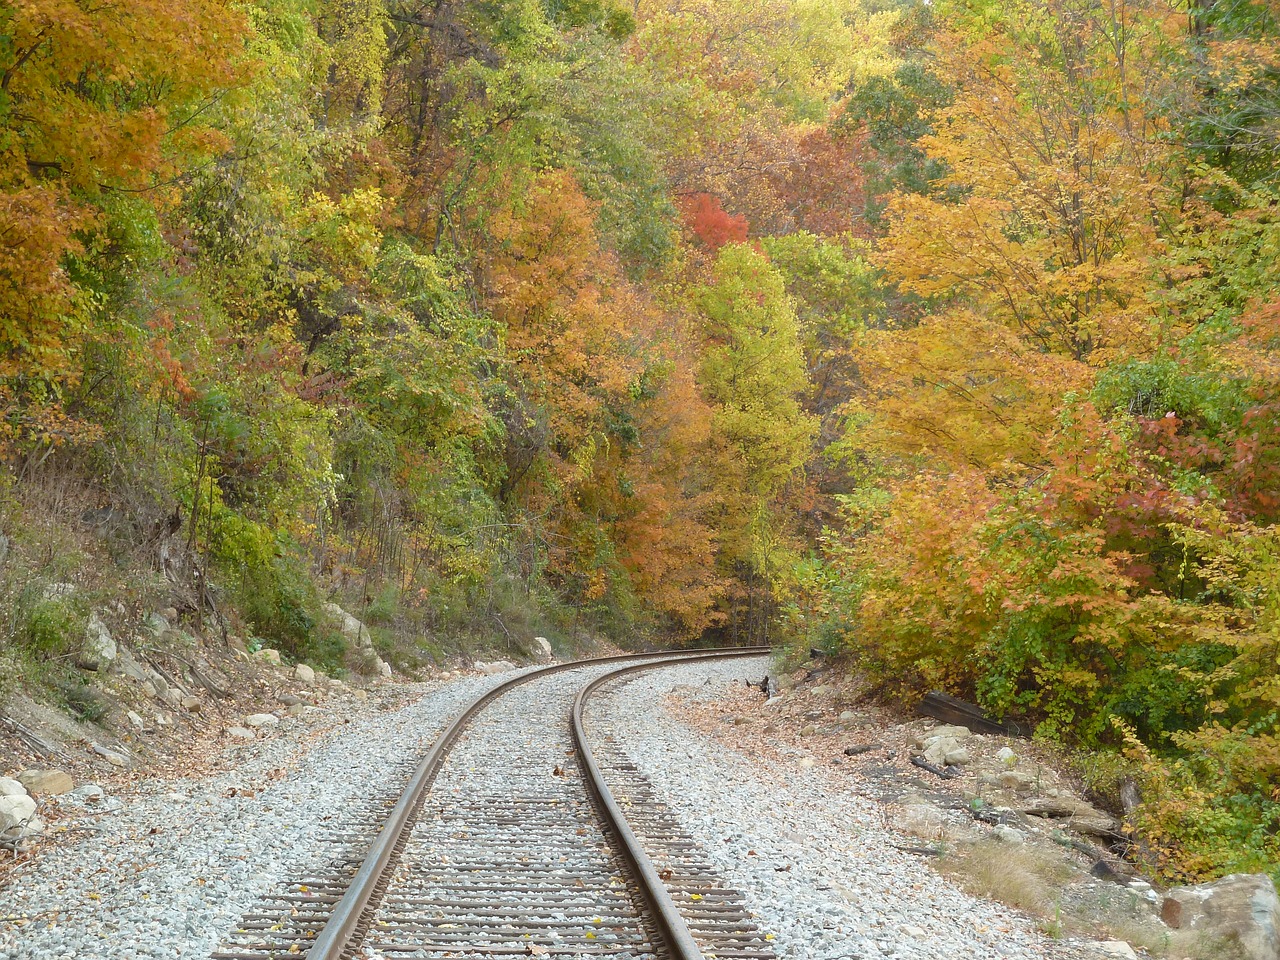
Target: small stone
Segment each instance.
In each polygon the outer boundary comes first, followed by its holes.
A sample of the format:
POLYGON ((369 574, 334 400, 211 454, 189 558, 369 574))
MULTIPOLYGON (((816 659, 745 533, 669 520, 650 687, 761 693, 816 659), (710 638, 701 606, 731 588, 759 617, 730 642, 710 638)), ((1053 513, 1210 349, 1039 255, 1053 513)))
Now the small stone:
POLYGON ((27 792, 22 783, 15 779, 6 777, 0 777, 0 797, 19 796, 26 796, 27 792))
POLYGON ((970 761, 970 757, 968 751, 963 747, 957 747, 956 749, 948 751, 945 755, 944 760, 944 766, 960 766, 967 765, 970 761))
POLYGON ((130 723, 135 729, 140 730, 145 729, 145 722, 141 716, 133 710, 128 710, 126 716, 130 723))
POLYGON ((128 761, 124 755, 118 752, 102 746, 95 744, 92 747, 92 751, 103 758, 110 764, 117 767, 123 767, 127 765, 128 761))
POLYGON ((54 769, 45 770, 29 769, 18 773, 16 778, 26 789, 28 793, 40 796, 51 796, 64 794, 72 790, 74 785, 71 777, 63 771, 54 769))
POLYGON ((1006 746, 1000 749, 997 753, 997 759, 1003 764, 1010 767, 1016 764, 1018 760, 1017 754, 1010 748, 1006 746))
POLYGON ((295 695, 288 693, 280 693, 277 697, 278 702, 279 702, 286 707, 290 707, 304 702, 303 700, 295 695))
POLYGON ((295 717, 302 716, 313 708, 303 703, 295 703, 287 707, 286 712, 288 716, 295 717))
POLYGON ((809 692, 813 696, 818 697, 827 695, 833 692, 834 688, 828 684, 822 684, 815 687, 809 692))
POLYGON ((927 935, 925 930, 915 925, 905 925, 900 928, 903 934, 913 939, 920 940, 925 939, 927 935))
POLYGON ((851 722, 856 719, 856 715, 854 712, 846 710, 841 712, 838 717, 838 721, 845 723, 851 722))
POLYGON ((72 790, 68 795, 86 803, 96 803, 105 798, 105 791, 100 785, 91 783, 85 784, 72 790))
POLYGON ((249 741, 256 739, 256 733, 251 729, 240 726, 232 726, 227 729, 227 735, 234 739, 249 741))
POLYGON ((801 728, 799 732, 800 736, 807 737, 814 736, 818 730, 814 724, 808 724, 801 728))
POLYGON ((383 679, 389 679, 392 675, 392 667, 384 660, 378 657, 375 662, 375 666, 376 676, 383 679))
POLYGON ((816 761, 810 757, 804 757, 799 760, 798 766, 802 769, 811 769, 816 765, 816 761))
POLYGON ((295 679, 301 683, 309 686, 314 684, 315 680, 315 674, 312 668, 305 664, 300 663, 295 665, 293 674, 295 679))
POLYGON ((281 656, 278 650, 271 648, 262 648, 255 652, 253 656, 255 660, 277 666, 281 666, 281 656))
POLYGON ((734 726, 740 726, 750 724, 750 718, 740 715, 738 716, 734 716, 731 721, 734 726))
POLYGON ((189 713, 199 713, 202 707, 202 701, 196 696, 189 695, 181 698, 180 705, 183 710, 189 713))
POLYGON ((280 722, 278 717, 269 713, 258 713, 249 715, 244 718, 244 726, 255 729, 263 727, 276 725, 280 722))
POLYGON ((1026 836, 1021 830, 1005 824, 1000 824, 995 827, 992 832, 996 839, 1009 844, 1020 844, 1025 842, 1026 836))

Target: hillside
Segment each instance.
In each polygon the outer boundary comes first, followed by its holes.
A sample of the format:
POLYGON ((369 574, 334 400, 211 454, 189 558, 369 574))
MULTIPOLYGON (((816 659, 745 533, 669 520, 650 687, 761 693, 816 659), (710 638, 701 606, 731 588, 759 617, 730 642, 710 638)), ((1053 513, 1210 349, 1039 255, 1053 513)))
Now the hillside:
POLYGON ((1280 268, 1280 9, 1273 0, 1199 4, 916 0, 304 0, 31 0, 0 11, 0 553, 0 696, 56 704, 88 724, 100 718, 103 633, 178 669, 233 671, 259 648, 343 678, 417 674, 479 657, 532 655, 539 635, 565 653, 608 645, 766 644, 838 655, 869 695, 909 708, 930 689, 965 697, 1076 754, 1095 799, 1127 814, 1134 855, 1167 880, 1280 870, 1280 268))

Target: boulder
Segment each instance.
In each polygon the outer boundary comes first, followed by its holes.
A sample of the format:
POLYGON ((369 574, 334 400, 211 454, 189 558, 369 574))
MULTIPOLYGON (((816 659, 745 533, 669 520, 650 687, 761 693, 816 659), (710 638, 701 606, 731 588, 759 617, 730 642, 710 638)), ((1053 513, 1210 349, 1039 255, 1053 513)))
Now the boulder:
POLYGON ((94 613, 86 625, 84 643, 77 662, 80 667, 87 670, 96 671, 103 669, 118 659, 118 648, 107 627, 94 613))
POLYGON ((244 726, 255 729, 263 727, 276 725, 280 722, 278 717, 272 714, 266 713, 259 713, 244 717, 244 726))
POLYGON ((255 660, 277 666, 281 666, 281 656, 278 650, 271 648, 261 648, 252 655, 255 660))
POLYGON ((21 782, 15 779, 6 777, 0 777, 0 797, 17 796, 23 796, 27 795, 26 789, 21 782))
POLYGON ((42 826, 36 817, 36 802, 26 795, 0 797, 0 836, 9 839, 20 839, 41 831, 42 826))
POLYGON ((369 648, 372 644, 372 638, 367 628, 360 620, 353 616, 338 605, 333 603, 325 603, 324 610, 337 622, 344 637, 357 648, 369 648))
POLYGON ((533 642, 535 646, 537 654, 542 661, 548 662, 554 659, 554 653, 550 641, 544 637, 534 637, 533 642))
POLYGON ((313 670, 310 666, 300 663, 295 665, 293 674, 295 679, 304 684, 309 686, 314 684, 316 678, 313 670))
POLYGON ((55 769, 44 770, 36 769, 27 769, 18 773, 16 779, 25 787, 27 792, 39 796, 51 796, 64 794, 72 790, 74 785, 71 777, 63 771, 55 769))
POLYGON ((1171 888, 1161 905, 1161 917, 1167 925, 1175 929, 1193 930, 1209 938, 1222 940, 1234 945, 1246 960, 1280 960, 1280 903, 1273 880, 1265 874, 1233 874, 1211 883, 1171 888))
POLYGON ((144 619, 141 628, 155 639, 161 639, 171 628, 170 622, 163 614, 156 612, 151 612, 144 619))
POLYGON ((392 669, 388 662, 376 657, 374 667, 376 676, 383 679, 389 679, 392 675, 392 669))

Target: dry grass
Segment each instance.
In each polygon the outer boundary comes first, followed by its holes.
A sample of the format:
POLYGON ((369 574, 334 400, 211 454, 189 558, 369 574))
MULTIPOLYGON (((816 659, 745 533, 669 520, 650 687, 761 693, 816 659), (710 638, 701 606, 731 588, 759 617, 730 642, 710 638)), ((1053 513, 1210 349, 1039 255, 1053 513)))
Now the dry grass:
POLYGON ((1072 879, 1075 872, 1065 856, 1054 850, 983 839, 975 843, 955 847, 938 864, 940 871, 972 895, 991 899, 1047 920, 1054 920, 1060 888, 1072 879))

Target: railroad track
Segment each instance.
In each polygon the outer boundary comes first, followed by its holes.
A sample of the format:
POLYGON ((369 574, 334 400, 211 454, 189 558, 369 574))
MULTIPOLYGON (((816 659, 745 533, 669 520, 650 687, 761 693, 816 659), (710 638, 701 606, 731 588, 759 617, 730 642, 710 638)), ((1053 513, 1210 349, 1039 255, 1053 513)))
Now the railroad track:
POLYGON ((773 951, 736 891, 728 889, 614 740, 590 740, 584 713, 593 691, 644 670, 680 662, 763 654, 760 648, 703 653, 613 657, 541 668, 505 681, 464 709, 414 768, 404 789, 375 799, 357 820, 335 826, 327 839, 334 851, 326 865, 266 898, 212 956, 213 960, 337 960, 341 958, 582 957, 682 960, 773 960, 773 951))

